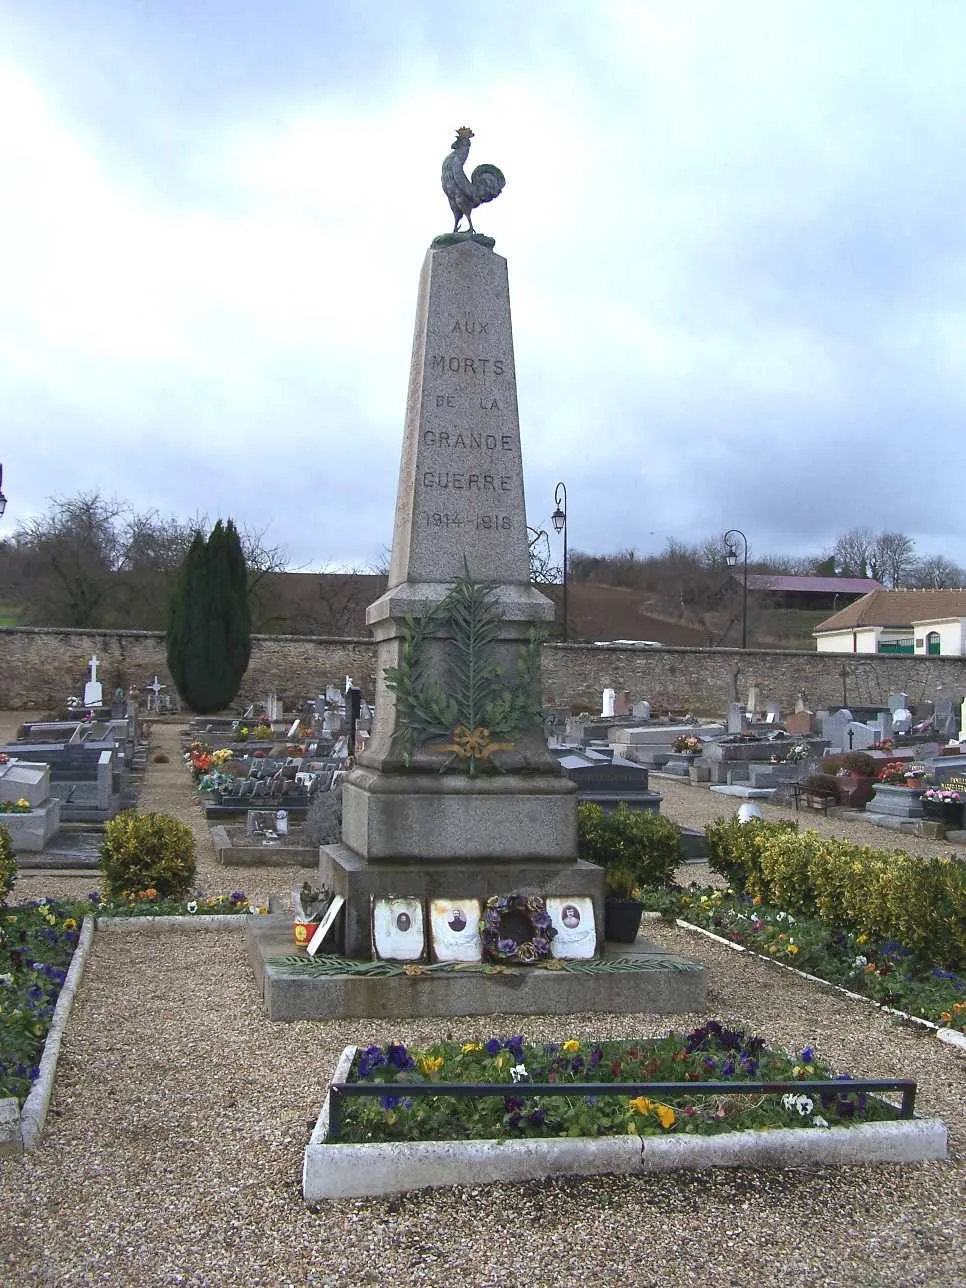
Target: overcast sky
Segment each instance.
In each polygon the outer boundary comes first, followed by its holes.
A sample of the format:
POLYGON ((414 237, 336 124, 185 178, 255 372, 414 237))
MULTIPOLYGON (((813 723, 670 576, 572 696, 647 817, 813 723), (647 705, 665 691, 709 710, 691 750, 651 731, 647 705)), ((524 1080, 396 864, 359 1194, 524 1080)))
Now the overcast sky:
POLYGON ((858 523, 913 534, 919 555, 940 552, 966 565, 963 513, 966 291, 966 5, 960 0, 492 0, 477 6, 445 0, 151 0, 12 0, 0 9, 0 440, 7 533, 60 496, 95 490, 164 515, 226 517, 266 535, 296 569, 364 568, 381 560, 391 536, 418 276, 429 240, 452 227, 438 172, 458 124, 476 130, 469 164, 491 161, 507 174, 506 190, 474 219, 509 262, 528 522, 548 528, 555 482, 568 485, 570 550, 658 552, 669 537, 691 542, 738 526, 755 554, 818 552, 858 523))

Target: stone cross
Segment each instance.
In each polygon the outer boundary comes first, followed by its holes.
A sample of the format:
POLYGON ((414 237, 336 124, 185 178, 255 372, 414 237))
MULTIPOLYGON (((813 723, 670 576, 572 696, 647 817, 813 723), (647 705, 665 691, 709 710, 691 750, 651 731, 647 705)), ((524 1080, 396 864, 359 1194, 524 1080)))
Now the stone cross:
POLYGON ((90 679, 92 683, 97 683, 97 668, 98 660, 95 653, 89 660, 90 670, 90 679))

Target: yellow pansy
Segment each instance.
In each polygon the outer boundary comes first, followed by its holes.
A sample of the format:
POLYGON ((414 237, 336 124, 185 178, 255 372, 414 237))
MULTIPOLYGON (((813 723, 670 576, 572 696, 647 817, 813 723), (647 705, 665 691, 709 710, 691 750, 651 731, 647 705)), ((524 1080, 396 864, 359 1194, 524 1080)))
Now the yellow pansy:
POLYGON ((676 1119, 675 1111, 669 1105, 658 1103, 654 1105, 654 1111, 662 1127, 667 1130, 674 1126, 676 1119))
POLYGON ((629 1101, 629 1107, 636 1113, 644 1115, 650 1112, 653 1106, 651 1101, 646 1096, 640 1096, 629 1101))
POLYGON ((444 1062, 444 1058, 440 1056, 433 1057, 429 1056, 424 1056, 419 1061, 419 1067, 422 1072, 431 1075, 439 1071, 444 1062))
POLYGON ((478 1043, 464 1043, 461 1049, 463 1054, 481 1051, 483 1047, 478 1043))
POLYGON ((580 1042, 575 1039, 566 1040, 562 1045, 562 1050, 567 1053, 573 1053, 579 1051, 580 1047, 580 1042))

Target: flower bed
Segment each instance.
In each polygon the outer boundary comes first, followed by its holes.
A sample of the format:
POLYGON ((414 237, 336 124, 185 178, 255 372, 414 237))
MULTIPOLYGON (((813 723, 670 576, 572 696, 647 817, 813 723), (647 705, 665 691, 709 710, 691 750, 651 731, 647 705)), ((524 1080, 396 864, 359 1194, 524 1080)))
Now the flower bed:
POLYGON ((808 1096, 792 1085, 770 1096, 757 1089, 733 1096, 719 1093, 717 1083, 775 1083, 832 1080, 834 1075, 809 1046, 793 1058, 766 1046, 764 1039, 712 1020, 690 1033, 652 1040, 582 1042, 574 1038, 559 1044, 530 1045, 521 1036, 468 1043, 442 1042, 411 1052, 399 1041, 356 1052, 347 1082, 378 1084, 386 1092, 378 1097, 345 1096, 338 1139, 350 1142, 444 1139, 508 1139, 523 1137, 689 1134, 709 1135, 731 1130, 799 1126, 823 1127, 897 1118, 897 1110, 886 1102, 849 1089, 849 1074, 822 1091, 808 1096), (661 1095, 535 1095, 527 1088, 538 1085, 618 1084, 663 1084, 661 1095), (470 1084, 506 1084, 506 1093, 489 1097, 427 1096, 413 1099, 395 1091, 397 1084, 470 1084), (714 1094, 701 1094, 700 1083, 715 1083, 714 1094))
POLYGON ((740 896, 720 890, 693 891, 679 900, 678 911, 682 918, 752 950, 887 1005, 966 1034, 966 974, 917 962, 911 952, 894 941, 876 942, 866 935, 834 930, 819 920, 792 914, 757 897, 740 896))
POLYGON ((451 1041, 412 1051, 396 1041, 384 1047, 345 1048, 304 1157, 303 1194, 306 1200, 399 1192, 429 1186, 533 1179, 553 1174, 623 1174, 714 1166, 796 1166, 818 1162, 896 1162, 946 1157, 946 1130, 938 1123, 908 1117, 870 1092, 900 1083, 859 1082, 844 1075, 835 1078, 808 1046, 793 1058, 768 1049, 763 1040, 713 1020, 688 1034, 635 1042, 567 1040, 561 1044, 530 1045, 519 1036, 459 1044, 451 1041))

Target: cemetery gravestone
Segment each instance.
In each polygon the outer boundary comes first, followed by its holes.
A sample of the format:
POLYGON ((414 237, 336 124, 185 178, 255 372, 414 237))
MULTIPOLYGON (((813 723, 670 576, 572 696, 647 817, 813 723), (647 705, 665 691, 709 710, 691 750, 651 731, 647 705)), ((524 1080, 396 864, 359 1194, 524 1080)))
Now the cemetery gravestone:
POLYGON ((727 733, 730 735, 738 734, 744 731, 746 726, 745 709, 740 703, 733 703, 729 705, 727 724, 727 733))
POLYGON ((90 671, 90 678, 85 684, 83 703, 87 707, 101 706, 103 696, 101 683, 97 680, 97 669, 98 659, 95 654, 89 659, 90 671))

